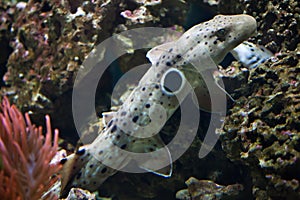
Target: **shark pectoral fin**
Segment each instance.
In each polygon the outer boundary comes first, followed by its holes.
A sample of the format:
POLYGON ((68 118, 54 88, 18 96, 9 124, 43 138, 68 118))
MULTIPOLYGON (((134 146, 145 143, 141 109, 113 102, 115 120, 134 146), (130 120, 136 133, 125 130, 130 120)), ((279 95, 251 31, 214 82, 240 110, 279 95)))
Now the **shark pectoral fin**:
POLYGON ((211 102, 210 98, 209 93, 206 87, 199 86, 194 89, 195 95, 192 96, 192 99, 195 105, 197 105, 199 109, 209 112, 211 111, 211 102))
POLYGON ((61 176, 61 194, 64 192, 68 185, 68 183, 70 183, 74 177, 75 174, 84 166, 85 162, 89 159, 86 152, 85 147, 81 147, 76 150, 76 152, 70 155, 65 158, 63 158, 60 162, 63 166, 60 172, 61 176))
POLYGON ((73 166, 75 166, 75 160, 76 162, 75 155, 76 154, 71 154, 71 155, 67 157, 62 159, 61 162, 63 165, 63 166, 60 172, 62 178, 61 179, 61 193, 65 189, 68 183, 72 178, 76 172, 73 170, 73 166))
POLYGON ((169 43, 165 43, 161 45, 157 46, 153 48, 147 52, 146 57, 147 57, 153 65, 155 63, 161 58, 159 57, 163 54, 162 53, 168 52, 171 47, 172 49, 175 45, 175 43, 173 42, 167 42, 169 43))
MULTIPOLYGON (((203 75, 199 76, 198 85, 196 88, 194 88, 195 95, 192 95, 192 99, 195 105, 200 109, 207 112, 211 112, 211 99, 210 94, 208 88, 212 86, 212 84, 207 83, 202 77, 202 76, 203 75)), ((213 82, 213 88, 214 86, 215 88, 214 84, 213 82)))
POLYGON ((213 74, 215 70, 213 69, 208 69, 210 70, 205 70, 201 72, 202 77, 199 81, 199 86, 194 89, 195 93, 194 98, 193 96, 193 101, 196 102, 195 105, 198 103, 200 109, 209 112, 217 113, 221 113, 224 112, 224 101, 227 101, 226 96, 233 101, 235 101, 234 100, 226 90, 225 90, 222 82, 218 82, 218 78, 213 75, 213 74), (212 99, 210 98, 214 98, 214 110, 210 109, 212 108, 212 99), (226 95, 225 97, 223 96, 226 95))
POLYGON ((102 120, 104 121, 102 121, 105 127, 107 125, 110 120, 114 117, 116 112, 112 112, 114 111, 110 112, 103 112, 102 115, 102 120))
MULTIPOLYGON (((172 162, 171 157, 167 158, 171 160, 167 161, 166 159, 164 156, 160 155, 160 157, 156 156, 152 156, 154 157, 149 161, 143 162, 144 163, 139 163, 139 166, 140 168, 152 173, 166 178, 171 177, 172 173, 172 162), (161 167, 165 165, 168 165, 164 167, 161 167), (167 162, 166 164, 166 160, 167 162)), ((164 148, 166 148, 165 146, 164 148)))
POLYGON ((163 142, 160 138, 159 136, 155 136, 150 138, 145 138, 138 140, 135 143, 135 147, 131 150, 134 152, 139 153, 143 153, 136 161, 138 165, 140 168, 152 173, 165 177, 170 177, 172 174, 172 160, 170 152, 168 148, 163 142))

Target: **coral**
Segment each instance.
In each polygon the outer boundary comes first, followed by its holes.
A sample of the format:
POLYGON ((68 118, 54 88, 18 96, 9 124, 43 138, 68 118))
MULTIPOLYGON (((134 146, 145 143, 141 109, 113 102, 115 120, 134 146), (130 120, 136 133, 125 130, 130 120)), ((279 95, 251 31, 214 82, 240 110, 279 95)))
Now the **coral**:
MULTIPOLYGON (((2 164, 0 174, 0 187, 1 199, 8 200, 14 199, 21 200, 34 199, 39 199, 42 197, 43 193, 47 191, 58 178, 53 176, 60 170, 60 164, 50 164, 51 160, 56 154, 58 146, 58 131, 55 129, 53 144, 52 143, 52 134, 50 120, 49 116, 46 116, 46 120, 47 132, 45 137, 43 136, 41 127, 37 127, 31 123, 29 116, 26 112, 25 119, 19 110, 14 105, 10 106, 8 99, 5 97, 2 102, 0 117, 0 152, 2 164)), ((57 199, 58 197, 51 194, 47 195, 47 199, 57 199)))
POLYGON ((234 162, 249 166, 252 182, 252 192, 255 198, 260 199, 300 199, 299 175, 300 157, 299 141, 300 143, 300 78, 299 74, 300 70, 300 55, 298 50, 295 52, 286 53, 277 56, 277 61, 270 60, 266 63, 253 70, 243 73, 238 72, 232 79, 236 79, 245 80, 244 84, 235 92, 236 101, 225 120, 223 128, 219 131, 221 138, 223 148, 229 158, 234 162), (248 74, 248 78, 240 78, 248 74))

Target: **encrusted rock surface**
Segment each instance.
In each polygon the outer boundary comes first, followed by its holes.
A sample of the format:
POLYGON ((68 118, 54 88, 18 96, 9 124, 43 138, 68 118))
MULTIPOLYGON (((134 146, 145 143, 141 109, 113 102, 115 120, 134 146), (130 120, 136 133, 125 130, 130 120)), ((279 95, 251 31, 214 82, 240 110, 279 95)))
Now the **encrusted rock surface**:
MULTIPOLYGON (((117 0, 112 3, 108 1, 59 1, 61 0, 51 1, 46 0, 40 1, 31 0, 27 3, 19 3, 15 5, 10 5, 2 14, 1 23, 6 29, 2 30, 4 39, 12 50, 2 70, 6 72, 3 78, 5 86, 1 88, 1 93, 9 96, 11 100, 23 111, 29 111, 32 115, 33 121, 40 120, 45 113, 50 114, 56 127, 60 128, 63 136, 66 130, 72 130, 71 105, 71 92, 76 74, 81 64, 89 53, 97 43, 110 35, 109 33, 113 28, 114 19, 118 16, 116 9, 119 2, 117 0), (8 21, 6 16, 10 17, 8 21)), ((73 136, 73 141, 77 138, 73 136)))
POLYGON ((103 198, 98 196, 97 192, 93 193, 91 193, 87 190, 84 190, 80 188, 72 188, 67 197, 67 198, 60 200, 111 200, 111 198, 103 198))
POLYGON ((248 80, 235 94, 237 99, 225 120, 224 126, 220 131, 222 146, 227 155, 232 161, 249 166, 253 185, 252 188, 252 193, 256 199, 300 199, 300 193, 299 182, 300 180, 300 86, 300 51, 295 51, 278 56, 278 61, 270 61, 249 72, 248 80))
POLYGON ((189 188, 181 190, 176 193, 176 197, 177 199, 186 200, 188 199, 193 200, 220 200, 225 198, 232 199, 234 195, 235 196, 241 191, 243 190, 243 186, 239 184, 234 184, 226 186, 220 185, 217 184, 212 181, 208 180, 199 180, 193 177, 191 177, 185 182, 188 187, 189 188))
POLYGON ((219 11, 225 13, 246 13, 255 17, 258 22, 258 34, 250 40, 256 43, 265 45, 270 50, 275 53, 275 57, 264 64, 253 70, 242 69, 240 65, 236 62, 231 65, 226 74, 224 80, 233 96, 236 100, 233 104, 224 122, 224 127, 220 130, 222 146, 228 158, 237 163, 248 166, 251 179, 252 179, 252 194, 255 199, 300 199, 300 193, 299 185, 300 149, 300 86, 300 66, 299 62, 300 56, 300 37, 299 33, 300 25, 300 10, 298 1, 254 1, 232 0, 230 4, 228 1, 221 1, 218 7, 219 11))
POLYGON ((8 71, 4 77, 7 84, 12 85, 9 92, 15 94, 15 100, 20 106, 31 109, 35 107, 47 108, 52 99, 60 95, 71 88, 76 71, 87 55, 95 45, 96 41, 105 36, 106 30, 111 28, 111 23, 107 22, 110 17, 112 21, 114 16, 108 16, 109 5, 98 4, 85 1, 68 3, 68 1, 29 1, 26 7, 16 16, 16 20, 11 25, 11 29, 15 36, 10 44, 14 50, 10 56, 7 65, 8 71), (82 3, 82 7, 78 6, 82 3))

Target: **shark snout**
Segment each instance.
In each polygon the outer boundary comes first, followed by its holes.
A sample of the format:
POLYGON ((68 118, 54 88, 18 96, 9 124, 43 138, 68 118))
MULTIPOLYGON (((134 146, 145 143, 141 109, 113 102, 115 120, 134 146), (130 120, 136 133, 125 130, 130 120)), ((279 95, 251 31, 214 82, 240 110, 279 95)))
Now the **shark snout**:
POLYGON ((243 34, 243 32, 249 37, 250 37, 256 34, 257 24, 257 23, 254 17, 250 16, 251 15, 241 14, 243 15, 235 16, 239 18, 238 21, 239 19, 239 28, 242 30, 240 30, 243 34))

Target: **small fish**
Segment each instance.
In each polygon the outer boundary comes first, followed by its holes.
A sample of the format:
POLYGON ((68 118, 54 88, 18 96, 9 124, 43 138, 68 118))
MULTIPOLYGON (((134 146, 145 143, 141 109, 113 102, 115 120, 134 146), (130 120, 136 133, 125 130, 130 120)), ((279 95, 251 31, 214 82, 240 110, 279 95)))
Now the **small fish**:
MULTIPOLYGON (((61 185, 61 195, 65 196, 72 187, 78 187, 92 191, 96 190, 106 179, 116 173, 118 169, 126 166, 132 159, 123 151, 128 151, 137 153, 154 152, 159 151, 159 154, 153 154, 154 158, 160 163, 166 164, 167 167, 157 170, 160 166, 153 166, 145 160, 136 164, 142 169, 166 177, 172 176, 172 161, 170 153, 161 139, 157 134, 163 126, 165 121, 173 114, 178 107, 180 103, 188 94, 190 90, 188 81, 193 88, 200 88, 199 92, 201 97, 208 92, 204 85, 203 81, 196 70, 190 64, 197 60, 211 59, 214 64, 220 63, 226 54, 239 44, 247 39, 255 33, 257 25, 255 19, 248 15, 218 15, 211 20, 197 25, 185 32, 178 40, 157 46, 149 51, 147 55, 152 65, 139 82, 137 86, 116 112, 106 113, 105 120, 106 126, 92 143, 78 148, 76 152, 60 161, 63 165, 61 185), (113 165, 114 169, 109 167, 113 165)), ((202 70, 211 69, 207 66, 196 66, 202 70)))
POLYGON ((250 42, 246 41, 244 41, 244 42, 240 44, 232 50, 231 51, 235 59, 242 63, 245 67, 252 69, 263 63, 273 56, 274 56, 272 52, 271 52, 263 46, 254 44, 250 42))

